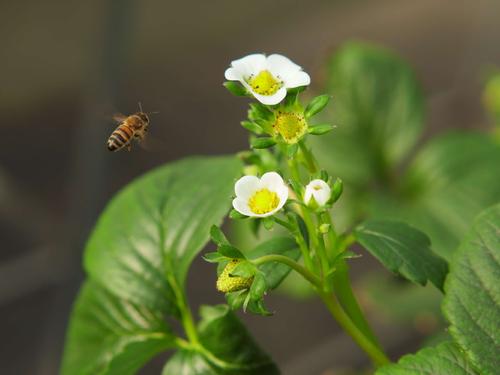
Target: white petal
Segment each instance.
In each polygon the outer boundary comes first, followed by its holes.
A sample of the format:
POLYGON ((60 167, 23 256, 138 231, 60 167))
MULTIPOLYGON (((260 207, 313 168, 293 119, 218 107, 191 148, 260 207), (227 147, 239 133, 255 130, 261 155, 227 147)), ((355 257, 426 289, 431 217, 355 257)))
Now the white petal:
POLYGON ((268 172, 264 174, 263 174, 260 180, 262 188, 268 188, 270 191, 277 192, 284 186, 285 186, 283 179, 277 172, 268 172))
POLYGON ((297 87, 306 86, 310 84, 310 77, 306 72, 300 71, 292 75, 285 78, 286 77, 283 78, 284 86, 284 87, 289 88, 293 88, 297 87))
POLYGON ((258 190, 260 185, 260 181, 258 177, 254 176, 242 176, 235 184, 235 191, 236 197, 244 200, 248 200, 253 193, 258 190))
POLYGON ((224 74, 224 75, 227 80, 234 81, 239 81, 244 79, 244 77, 242 71, 239 70, 232 67, 231 67, 227 69, 226 70, 224 74))
POLYGON ((277 54, 273 54, 267 57, 268 69, 273 73, 279 74, 279 72, 286 72, 284 71, 295 72, 300 71, 302 68, 298 65, 294 63, 288 58, 282 55, 277 54))
POLYGON ((306 188, 306 190, 304 194, 304 202, 306 205, 309 204, 310 201, 312 197, 312 193, 313 189, 306 188))
POLYGON ((324 181, 320 179, 314 179, 306 186, 306 190, 304 196, 304 203, 309 204, 311 198, 313 197, 318 205, 321 206, 325 205, 331 197, 331 189, 329 185, 324 181))
POLYGON ((232 204, 234 209, 240 213, 246 216, 255 216, 255 214, 249 209, 247 200, 242 199, 238 197, 234 199, 233 200, 232 204))
POLYGON ((262 95, 258 94, 251 89, 252 88, 249 89, 254 97, 260 102, 263 104, 268 105, 274 105, 280 103, 286 96, 287 91, 285 87, 281 87, 275 94, 271 95, 262 95))
POLYGON ((242 75, 243 77, 247 77, 253 74, 257 74, 261 71, 266 69, 267 64, 265 55, 261 54, 251 54, 240 59, 232 61, 231 66, 233 68, 238 72, 238 75, 242 75))

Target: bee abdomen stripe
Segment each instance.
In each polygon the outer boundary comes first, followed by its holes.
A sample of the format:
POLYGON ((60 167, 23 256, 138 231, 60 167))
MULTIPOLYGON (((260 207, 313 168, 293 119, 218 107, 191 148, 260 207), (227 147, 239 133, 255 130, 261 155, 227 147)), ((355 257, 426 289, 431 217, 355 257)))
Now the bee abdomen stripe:
POLYGON ((126 134, 127 136, 127 138, 131 138, 133 135, 133 131, 127 126, 122 126, 117 129, 120 130, 126 134))
POLYGON ((113 133, 112 137, 117 140, 121 143, 123 144, 127 142, 127 138, 125 134, 123 134, 120 130, 117 130, 113 133))

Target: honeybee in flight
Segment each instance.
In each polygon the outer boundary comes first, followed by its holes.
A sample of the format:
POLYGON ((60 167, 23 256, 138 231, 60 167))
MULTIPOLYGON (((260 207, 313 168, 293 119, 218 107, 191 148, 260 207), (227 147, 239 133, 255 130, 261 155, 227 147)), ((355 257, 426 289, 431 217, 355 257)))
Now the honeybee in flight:
POLYGON ((148 130, 149 122, 149 118, 147 113, 143 112, 141 104, 139 102, 139 109, 140 111, 128 116, 121 114, 117 114, 113 116, 114 120, 120 124, 117 127, 110 136, 107 141, 107 147, 109 151, 117 151, 125 147, 130 151, 132 139, 135 139, 140 142, 144 139, 148 130))

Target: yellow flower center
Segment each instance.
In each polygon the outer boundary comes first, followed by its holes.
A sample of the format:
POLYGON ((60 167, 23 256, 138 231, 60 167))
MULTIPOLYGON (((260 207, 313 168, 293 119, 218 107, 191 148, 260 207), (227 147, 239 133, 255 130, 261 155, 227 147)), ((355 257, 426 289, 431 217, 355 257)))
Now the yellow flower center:
POLYGON ((303 114, 299 113, 291 112, 280 112, 277 116, 276 121, 273 126, 276 133, 282 136, 282 137, 286 143, 291 144, 295 143, 306 133, 307 129, 307 124, 303 114))
POLYGON ((272 95, 276 93, 282 86, 282 82, 277 79, 267 70, 260 71, 256 76, 252 76, 248 81, 249 85, 252 87, 253 91, 261 95, 272 95))
POLYGON ((321 190, 322 187, 319 185, 315 185, 314 184, 313 189, 317 191, 321 190))
POLYGON ((253 278, 246 278, 235 276, 230 276, 230 274, 234 269, 242 260, 236 259, 232 259, 226 266, 223 271, 218 278, 216 284, 217 289, 221 292, 225 293, 237 291, 250 288, 253 278))
POLYGON ((276 193, 271 191, 265 188, 255 192, 253 196, 248 200, 248 205, 251 211, 256 214, 265 214, 270 212, 278 206, 279 202, 279 198, 276 193))

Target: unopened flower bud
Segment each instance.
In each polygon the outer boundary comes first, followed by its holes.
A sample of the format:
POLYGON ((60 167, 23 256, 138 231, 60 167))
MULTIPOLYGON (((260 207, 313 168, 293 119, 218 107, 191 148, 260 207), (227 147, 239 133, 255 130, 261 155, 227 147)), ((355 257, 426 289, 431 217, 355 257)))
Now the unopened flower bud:
POLYGON ((310 182, 306 187, 304 195, 304 203, 308 205, 312 205, 316 204, 320 207, 324 206, 330 199, 331 195, 331 189, 329 185, 324 181, 320 179, 315 179, 310 182))

